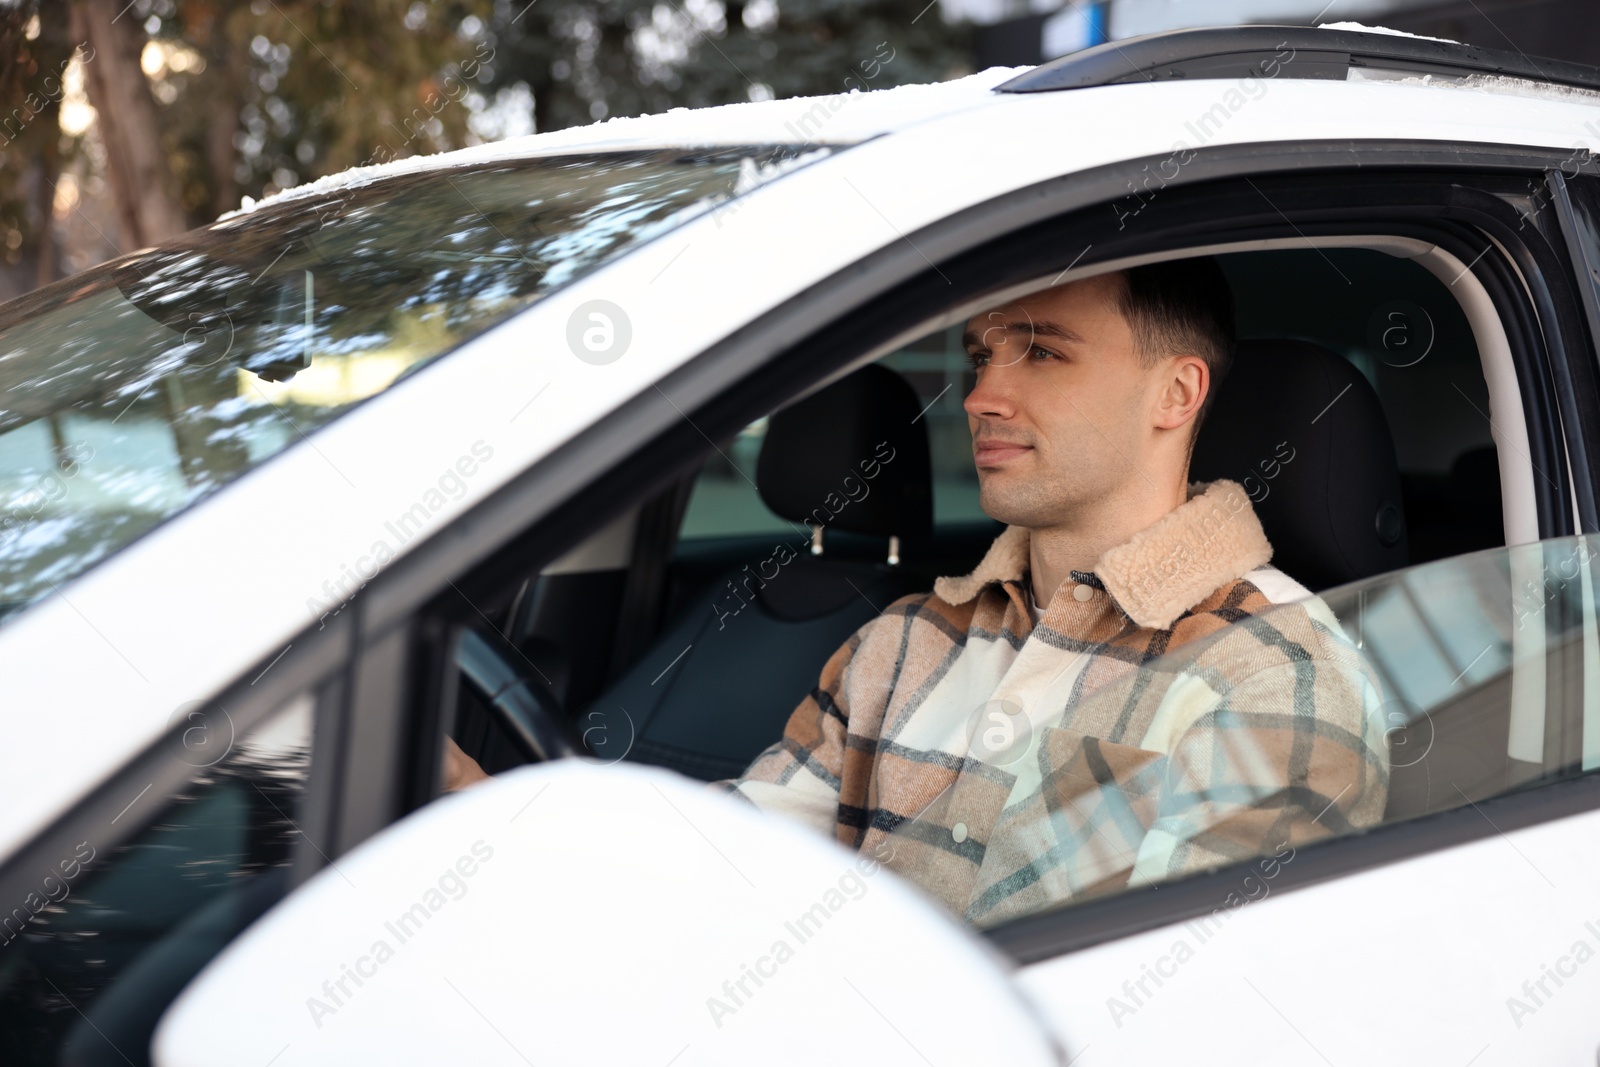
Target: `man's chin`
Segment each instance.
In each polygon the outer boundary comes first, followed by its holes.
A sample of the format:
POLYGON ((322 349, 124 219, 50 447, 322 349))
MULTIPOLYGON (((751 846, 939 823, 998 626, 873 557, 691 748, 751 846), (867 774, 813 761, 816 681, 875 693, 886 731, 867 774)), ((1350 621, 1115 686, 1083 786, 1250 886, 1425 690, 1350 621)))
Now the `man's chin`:
POLYGON ((1063 513, 1068 510, 1060 500, 1040 499, 1035 487, 1025 481, 983 474, 980 478, 979 508, 986 515, 1007 525, 1038 529, 1058 525, 1063 519, 1063 513))
POLYGON ((1029 520, 1034 517, 1033 513, 1036 509, 1028 506, 1027 502, 1017 499, 1018 494, 1004 491, 993 485, 990 480, 986 479, 980 488, 979 501, 980 510, 989 517, 1008 525, 1033 525, 1029 520))

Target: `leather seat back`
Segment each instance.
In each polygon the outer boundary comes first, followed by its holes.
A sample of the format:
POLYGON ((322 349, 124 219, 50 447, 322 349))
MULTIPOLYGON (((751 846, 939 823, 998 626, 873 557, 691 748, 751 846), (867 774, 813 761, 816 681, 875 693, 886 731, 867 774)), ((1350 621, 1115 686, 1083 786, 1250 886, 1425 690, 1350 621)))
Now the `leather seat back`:
POLYGON ((1405 518, 1394 442, 1376 392, 1354 365, 1325 348, 1300 340, 1263 339, 1239 341, 1233 367, 1225 377, 1197 441, 1191 465, 1192 482, 1225 478, 1240 482, 1250 497, 1274 550, 1272 564, 1315 592, 1408 565, 1405 518))
POLYGON ((872 537, 901 537, 902 551, 912 551, 932 536, 932 484, 928 438, 915 390, 896 372, 875 364, 866 366, 772 415, 757 464, 757 488, 770 510, 798 525, 796 533, 775 535, 773 549, 723 574, 695 597, 638 662, 593 703, 578 724, 595 756, 667 766, 707 781, 737 775, 782 733, 790 714, 814 687, 827 659, 859 628, 901 595, 930 588, 932 578, 907 565, 832 556, 812 556, 806 523, 872 537))

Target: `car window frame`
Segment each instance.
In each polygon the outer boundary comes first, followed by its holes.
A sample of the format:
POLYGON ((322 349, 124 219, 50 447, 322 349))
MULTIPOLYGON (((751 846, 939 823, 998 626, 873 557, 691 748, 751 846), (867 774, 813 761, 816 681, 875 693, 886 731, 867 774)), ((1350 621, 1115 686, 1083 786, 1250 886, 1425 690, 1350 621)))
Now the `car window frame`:
MULTIPOLYGON (((421 664, 447 662, 451 627, 469 623, 493 601, 496 587, 535 558, 553 558, 611 515, 617 500, 638 500, 691 473, 705 455, 704 440, 736 432, 756 413, 772 410, 894 338, 881 313, 886 308, 913 319, 918 277, 927 286, 936 272, 973 284, 965 270, 974 263, 999 254, 1009 237, 978 239, 972 218, 946 220, 973 236, 965 250, 941 261, 942 272, 914 271, 911 280, 856 299, 820 286, 740 332, 745 343, 715 346, 676 372, 661 386, 676 398, 695 392, 683 382, 695 377, 713 396, 695 408, 678 402, 694 429, 668 430, 644 447, 617 439, 613 423, 607 451, 634 458, 587 485, 553 515, 536 522, 512 543, 490 551, 478 568, 456 567, 449 588, 424 599, 420 589, 403 598, 371 597, 367 611, 382 611, 388 635, 405 626, 400 599, 419 607, 411 652, 421 664), (752 356, 749 335, 803 317, 811 318, 805 338, 742 367, 752 356)), ((1344 225, 1342 233, 1426 234, 1443 247, 1454 237, 1462 260, 1487 287, 1510 337, 1528 422, 1529 449, 1559 474, 1592 469, 1562 430, 1600 412, 1592 375, 1571 373, 1569 363, 1589 346, 1563 255, 1541 232, 1517 239, 1517 180, 1505 172, 1540 173, 1538 151, 1494 149, 1463 147, 1444 175, 1418 165, 1415 145, 1404 151, 1386 146, 1409 160, 1389 171, 1366 161, 1357 184, 1371 195, 1365 222, 1344 225), (1390 197, 1398 175, 1417 185, 1463 183, 1446 212, 1419 210, 1403 222, 1386 215, 1378 188, 1388 181, 1390 197), (1507 247, 1508 256, 1489 255, 1488 238, 1479 234, 1480 249, 1460 245, 1469 219, 1507 247)), ((1018 961, 1030 962, 1211 909, 1239 871, 1227 868, 1183 886, 1124 893, 1098 904, 1016 920, 984 933, 1018 961)), ((1493 832, 1451 812, 1363 836, 1298 869, 1283 889, 1493 832), (1403 828, 1404 845, 1368 839, 1403 828)), ((1537 493, 1539 534, 1546 538, 1593 530, 1592 490, 1579 494, 1564 476, 1551 491, 1537 493)), ((1540 821, 1600 802, 1600 791, 1581 784, 1539 791, 1539 798, 1505 798, 1507 820, 1540 821)), ((423 667, 430 684, 414 691, 408 713, 413 727, 442 737, 452 704, 444 671, 423 667)), ((1260 153, 1247 162, 1220 149, 1259 196, 1281 205, 1279 180, 1292 181, 1310 153, 1284 153, 1282 174, 1264 175, 1260 153)), ((1206 244, 1193 236, 1167 241, 1145 234, 1132 236, 1122 247, 1097 247, 1097 260, 1206 244)), ((506 501, 529 493, 555 457, 528 471, 500 494, 506 501)), ((390 795, 406 794, 405 812, 429 801, 432 792, 415 782, 390 784, 390 795)), ((885 273, 885 264, 855 264, 846 272, 859 295, 864 277, 885 273)), ((1350 184, 1357 177, 1323 165, 1314 180, 1350 184)), ((1280 223, 1303 237, 1318 232, 1285 214, 1280 223)), ((432 767, 427 744, 417 743, 412 767, 432 767)), ((1441 146, 1428 145, 1421 155, 1439 166, 1441 146)), ((988 211, 1001 216, 1014 205, 993 203, 988 211)), ((408 568, 397 568, 390 581, 404 582, 408 568)), ((1093 211, 1092 204, 1057 219, 1093 211)))
MULTIPOLYGON (((1541 432, 1546 435, 1545 448, 1558 450, 1559 462, 1550 465, 1557 470, 1586 471, 1589 466, 1569 452, 1570 442, 1559 434, 1566 421, 1561 416, 1581 405, 1596 408, 1592 380, 1579 380, 1562 394, 1548 371, 1552 363, 1564 363, 1587 345, 1587 336, 1572 331, 1578 312, 1561 259, 1549 243, 1531 249, 1520 245, 1513 236, 1518 213, 1505 197, 1516 194, 1516 179, 1495 173, 1512 170, 1538 173, 1541 161, 1529 158, 1538 152, 1484 149, 1490 160, 1464 160, 1457 154, 1449 179, 1470 186, 1479 183, 1503 186, 1493 192, 1475 189, 1481 196, 1477 205, 1464 193, 1456 197, 1440 234, 1418 228, 1427 218, 1379 224, 1381 203, 1369 204, 1371 220, 1345 227, 1346 232, 1425 232, 1437 238, 1460 233, 1462 219, 1472 219, 1474 212, 1497 216, 1490 221, 1501 229, 1500 239, 1513 238, 1512 252, 1521 253, 1521 260, 1472 253, 1462 257, 1486 283, 1509 332, 1521 325, 1518 379, 1522 386, 1525 404, 1531 404, 1530 440, 1541 432), (1532 327, 1545 323, 1567 344, 1546 349, 1532 327), (1528 289, 1543 291, 1527 297, 1528 289), (1563 400, 1568 402, 1567 410, 1560 409, 1563 400)), ((769 356, 764 365, 774 378, 788 377, 789 389, 767 385, 765 407, 750 397, 760 395, 755 375, 726 375, 733 381, 715 401, 694 409, 685 409, 700 434, 734 433, 748 421, 748 412, 769 410, 814 385, 816 381, 850 363, 871 347, 873 342, 888 343, 892 330, 858 321, 848 312, 842 315, 838 316, 787 351, 787 362, 807 366, 805 381, 796 382, 794 373, 785 375, 784 354, 769 356), (840 343, 846 330, 849 343, 840 343)), ((537 526, 522 537, 513 553, 497 552, 501 567, 512 567, 511 557, 518 553, 551 554, 568 546, 568 538, 597 519, 576 520, 588 510, 602 513, 606 505, 595 496, 619 499, 615 487, 596 494, 593 484, 587 493, 582 492, 561 510, 570 520, 561 524, 562 533, 547 529, 548 542, 539 536, 537 526)), ((1569 484, 1563 484, 1540 498, 1539 530, 1542 537, 1562 536, 1573 532, 1579 520, 1592 529, 1592 517, 1574 514, 1574 495, 1569 484)), ((1020 958, 1030 956, 1047 942, 1056 948, 1069 943, 1077 947, 1088 942, 1079 937, 1068 941, 1033 930, 1016 929, 997 927, 989 936, 1020 958)), ((650 450, 663 457, 680 456, 676 462, 663 458, 664 472, 648 485, 655 487, 683 474, 703 458, 704 448, 692 450, 658 441, 650 450)), ((1389 174, 1367 162, 1362 171, 1363 184, 1375 186, 1398 173, 1407 173, 1421 183, 1445 181, 1444 177, 1418 169, 1414 156, 1406 168, 1398 166, 1389 174)), ((964 254, 944 261, 945 273, 955 274, 963 269, 962 264, 1007 240, 990 236, 988 241, 974 242, 964 254)), ((1116 251, 1153 252, 1163 245, 1181 247, 1206 243, 1194 238, 1163 242, 1141 234, 1129 240, 1130 247, 1116 251)), ((456 577, 468 584, 461 595, 479 605, 493 595, 492 582, 462 572, 456 577)), ((432 627, 435 632, 449 627, 440 621, 453 618, 468 621, 462 604, 449 605, 446 598, 435 598, 432 627)), ((1279 203, 1278 191, 1261 172, 1259 154, 1248 169, 1257 177, 1251 185, 1262 196, 1279 203)), ((790 306, 791 314, 815 316, 825 295, 813 292, 790 306)), ((907 282, 900 291, 880 296, 876 307, 900 305, 895 310, 914 304, 907 282)), ((714 349, 695 360, 678 375, 684 378, 722 355, 714 349)), ((1171 919, 1171 913, 1143 915, 1138 921, 1139 928, 1171 919)), ((436 645, 430 650, 421 650, 423 657, 437 660, 444 646, 436 645)), ((876 302, 858 299, 853 310, 857 316, 876 302)), ((1324 166, 1318 180, 1331 181, 1336 171, 1324 166)), ((851 268, 856 285, 862 281, 862 264, 851 268)), ((435 708, 445 703, 442 692, 431 697, 435 708)), ((1438 145, 1428 145, 1426 154, 1437 160, 1438 145)), ((1341 173, 1337 180, 1348 184, 1353 176, 1341 173)), ((633 478, 636 484, 643 481, 636 465, 633 478)), ((1291 221, 1287 223, 1297 232, 1305 228, 1291 221)), ((951 220, 952 225, 970 224, 970 220, 951 220)), ((414 796, 413 804, 427 801, 425 796, 414 796)), ((1343 858, 1341 870, 1354 870, 1343 858)), ((681 397, 683 390, 674 388, 671 394, 681 397)), ((619 452, 627 446, 613 442, 619 452)), ((1114 258, 1108 249, 1102 257, 1114 258)), ((1464 145, 1463 150, 1469 156, 1473 153, 1464 145)), ((989 205, 999 213, 1000 205, 989 205)))
POLYGON ((1583 324, 1590 341, 1590 359, 1585 361, 1590 368, 1600 368, 1600 175, 1594 172, 1595 157, 1580 147, 1569 157, 1545 172, 1543 187, 1530 183, 1528 215, 1542 225, 1552 241, 1560 241, 1564 246, 1572 281, 1582 307, 1583 324))

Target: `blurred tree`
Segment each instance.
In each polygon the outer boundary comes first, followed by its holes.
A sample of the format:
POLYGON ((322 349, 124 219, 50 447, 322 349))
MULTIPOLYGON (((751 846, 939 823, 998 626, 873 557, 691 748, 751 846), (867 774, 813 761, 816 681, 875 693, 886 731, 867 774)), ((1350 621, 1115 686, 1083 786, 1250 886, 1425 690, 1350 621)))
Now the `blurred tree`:
POLYGON ((946 24, 930 0, 536 0, 496 0, 492 29, 498 56, 491 87, 503 91, 521 82, 532 90, 538 130, 549 130, 615 116, 658 112, 673 107, 694 107, 943 80, 967 71, 968 30, 946 24))
POLYGON ((183 232, 188 228, 180 203, 172 191, 173 177, 163 147, 161 116, 140 63, 147 39, 145 31, 119 0, 73 0, 71 26, 73 36, 86 44, 83 56, 89 99, 101 118, 99 136, 104 148, 125 250, 145 247, 183 232))
POLYGON ((0 252, 0 298, 55 278, 61 261, 51 234, 52 205, 67 205, 100 240, 93 252, 128 251, 209 220, 251 198, 357 165, 456 147, 529 129, 550 130, 612 116, 938 80, 963 72, 967 55, 965 29, 947 25, 926 0, 229 0, 16 0, 0 4, 0 252), (115 204, 93 219, 54 189, 59 175, 70 169, 105 178, 115 204), (68 62, 73 55, 95 117, 81 134, 64 134, 59 119, 68 62))
POLYGON ((42 10, 37 0, 24 0, 0 9, 0 257, 4 264, 2 285, 10 292, 22 292, 58 277, 60 252, 52 224, 56 189, 61 168, 64 137, 58 125, 64 73, 74 49, 68 39, 66 7, 47 3, 42 10))
POLYGON ((238 206, 240 195, 255 197, 353 166, 466 144, 468 111, 460 104, 489 47, 482 41, 482 21, 473 11, 487 12, 490 0, 454 0, 429 4, 400 0, 330 3, 325 0, 256 0, 247 4, 216 0, 136 0, 148 36, 145 69, 164 108, 163 141, 192 225, 238 206))

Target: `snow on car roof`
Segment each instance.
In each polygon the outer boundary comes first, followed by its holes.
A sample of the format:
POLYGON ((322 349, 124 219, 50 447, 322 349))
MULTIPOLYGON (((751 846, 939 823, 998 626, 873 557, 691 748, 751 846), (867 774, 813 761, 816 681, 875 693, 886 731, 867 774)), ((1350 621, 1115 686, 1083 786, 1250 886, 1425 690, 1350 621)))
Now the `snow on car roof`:
POLYGON ((1417 34, 1385 27, 1367 25, 1353 21, 1339 21, 1341 22, 1319 23, 1317 29, 1342 30, 1384 34, 1421 40, 1427 40, 1459 45, 1461 42, 1450 39, 1417 34))
POLYGON ((862 92, 854 88, 829 96, 791 98, 699 108, 675 108, 660 114, 614 118, 583 126, 524 136, 443 153, 407 157, 377 164, 358 166, 287 189, 257 202, 245 196, 239 209, 222 214, 217 221, 224 222, 268 205, 353 188, 395 175, 577 151, 775 144, 847 144, 994 100, 992 89, 1031 67, 996 67, 942 83, 905 85, 862 92))
POLYGON ((1459 90, 1472 90, 1497 94, 1593 105, 1600 102, 1600 90, 1564 85, 1507 75, 1476 73, 1457 76, 1451 75, 1399 73, 1389 71, 1352 69, 1351 81, 1377 81, 1406 86, 1425 86, 1459 90))

